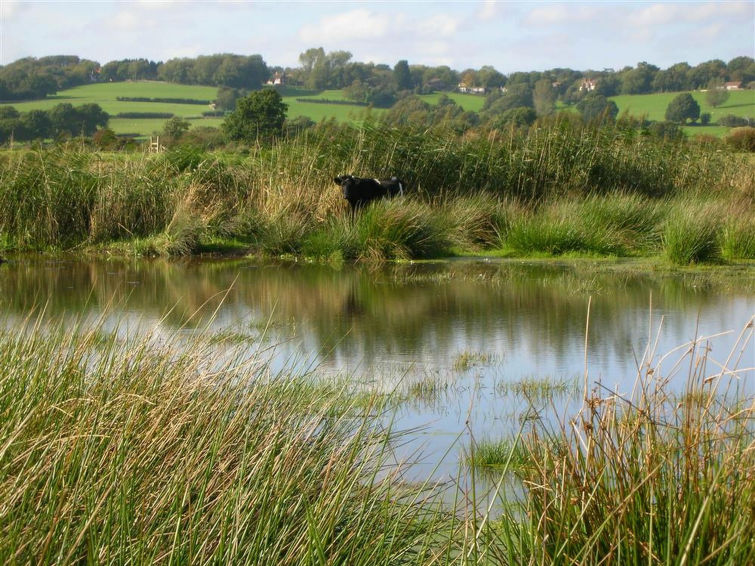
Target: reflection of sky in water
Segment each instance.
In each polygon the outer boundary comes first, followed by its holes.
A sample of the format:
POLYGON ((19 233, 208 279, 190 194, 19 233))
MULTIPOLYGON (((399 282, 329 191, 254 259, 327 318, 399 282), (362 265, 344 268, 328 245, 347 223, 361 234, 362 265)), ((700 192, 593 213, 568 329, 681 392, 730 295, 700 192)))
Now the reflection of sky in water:
MULTIPOLYGON (((274 370, 312 371, 317 379, 348 378, 376 390, 410 396, 413 383, 434 382, 438 394, 410 400, 400 406, 393 421, 397 429, 420 429, 426 464, 420 473, 432 471, 437 460, 458 436, 462 438, 438 473, 455 475, 458 453, 472 435, 478 439, 516 434, 527 400, 520 395, 502 392, 500 385, 537 377, 569 382, 581 391, 588 298, 592 295, 588 353, 588 379, 630 396, 639 363, 649 346, 658 357, 696 337, 732 332, 712 339, 711 359, 724 363, 742 328, 755 313, 755 293, 725 289, 681 277, 602 271, 584 275, 573 265, 481 261, 387 267, 383 270, 294 266, 261 266, 242 261, 177 263, 159 262, 36 262, 19 260, 0 269, 1 307, 11 315, 24 316, 32 305, 44 305, 49 316, 71 316, 87 311, 92 320, 108 309, 103 330, 136 337, 147 332, 158 342, 177 332, 189 335, 199 330, 229 336, 229 348, 244 347, 252 354, 261 350, 274 370), (472 360, 467 370, 458 367, 458 359, 467 353, 472 360)), ((751 340, 742 353, 739 367, 755 368, 755 349, 751 340)), ((672 389, 681 392, 685 387, 686 366, 672 376, 672 389)), ((755 373, 752 369, 739 380, 749 395, 755 390, 755 373)), ((557 412, 574 411, 566 395, 556 398, 557 412)), ((662 367, 669 371, 684 353, 684 348, 665 359, 662 367)), ((397 457, 413 455, 418 445, 411 443, 397 451, 397 457)), ((535 402, 542 415, 548 410, 543 401, 535 402)), ((709 362, 709 373, 716 373, 716 365, 709 362)))

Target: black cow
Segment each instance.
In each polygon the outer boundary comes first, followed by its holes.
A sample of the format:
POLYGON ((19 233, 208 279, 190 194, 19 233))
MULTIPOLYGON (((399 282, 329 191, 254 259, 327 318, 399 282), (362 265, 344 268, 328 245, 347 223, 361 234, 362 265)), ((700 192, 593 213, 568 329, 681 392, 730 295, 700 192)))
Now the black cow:
POLYGON ((403 195, 404 189, 404 183, 396 177, 392 177, 387 180, 355 177, 351 175, 342 175, 334 178, 334 182, 342 187, 343 196, 351 206, 352 219, 356 210, 363 207, 368 204, 373 200, 385 197, 389 198, 399 195, 403 195))

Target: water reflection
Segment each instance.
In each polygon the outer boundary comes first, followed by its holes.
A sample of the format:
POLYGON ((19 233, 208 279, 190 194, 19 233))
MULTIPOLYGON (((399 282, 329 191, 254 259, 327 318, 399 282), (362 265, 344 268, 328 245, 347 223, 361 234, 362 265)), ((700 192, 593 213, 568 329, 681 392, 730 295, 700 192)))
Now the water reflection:
MULTIPOLYGON (((18 258, 0 267, 0 305, 8 317, 24 317, 32 307, 45 306, 47 316, 99 315, 104 311, 123 328, 125 319, 135 329, 161 324, 170 329, 204 329, 235 334, 249 341, 251 350, 262 339, 275 346, 274 364, 317 369, 318 376, 340 375, 385 391, 398 391, 408 400, 398 412, 398 426, 425 426, 427 445, 442 452, 449 441, 466 429, 479 436, 507 434, 519 427, 518 417, 527 401, 496 385, 535 376, 574 381, 584 374, 585 329, 590 298, 588 375, 624 392, 631 388, 643 350, 656 341, 659 354, 695 337, 730 329, 738 331, 755 312, 755 294, 750 287, 723 288, 696 277, 636 273, 629 270, 587 269, 585 263, 564 264, 505 261, 456 261, 443 263, 392 265, 378 269, 291 264, 267 265, 245 260, 167 262, 163 261, 50 261, 18 258), (457 363, 465 355, 480 361, 466 365, 457 363)), ((724 360, 735 337, 716 338, 714 357, 724 360)), ((755 353, 750 346, 741 365, 755 367, 755 353)))

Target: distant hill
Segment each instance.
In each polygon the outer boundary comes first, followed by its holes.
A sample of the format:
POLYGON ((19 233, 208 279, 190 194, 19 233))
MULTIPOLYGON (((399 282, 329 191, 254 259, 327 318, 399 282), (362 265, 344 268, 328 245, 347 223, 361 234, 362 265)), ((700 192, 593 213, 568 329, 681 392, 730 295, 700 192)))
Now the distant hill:
MULTIPOLYGON (((92 83, 62 90, 43 99, 25 102, 4 102, 1 106, 12 106, 22 113, 37 109, 48 110, 64 101, 76 105, 95 103, 111 116, 109 126, 118 134, 136 134, 140 137, 146 137, 161 131, 166 119, 144 118, 118 118, 117 114, 171 114, 188 120, 193 125, 220 127, 223 117, 203 117, 202 113, 210 111, 209 105, 162 102, 141 102, 117 100, 123 98, 214 100, 218 89, 213 86, 185 85, 156 81, 127 81, 120 82, 92 83)), ((290 119, 304 116, 316 122, 332 118, 340 122, 359 122, 368 115, 381 116, 386 110, 343 104, 346 100, 341 90, 314 91, 287 87, 281 90, 284 102, 289 105, 288 115, 290 119), (311 102, 318 101, 333 101, 338 103, 311 102)), ((663 120, 666 106, 679 93, 661 93, 642 95, 622 95, 609 98, 615 101, 621 113, 626 111, 635 116, 645 116, 651 120, 663 120)), ((751 90, 731 91, 729 100, 717 108, 708 107, 703 92, 692 93, 704 112, 711 112, 713 122, 728 114, 755 119, 755 91, 751 90)), ((456 93, 420 94, 423 101, 434 105, 443 94, 468 111, 480 112, 486 98, 480 95, 456 93)), ((714 126, 686 126, 687 133, 722 136, 729 128, 714 126)))

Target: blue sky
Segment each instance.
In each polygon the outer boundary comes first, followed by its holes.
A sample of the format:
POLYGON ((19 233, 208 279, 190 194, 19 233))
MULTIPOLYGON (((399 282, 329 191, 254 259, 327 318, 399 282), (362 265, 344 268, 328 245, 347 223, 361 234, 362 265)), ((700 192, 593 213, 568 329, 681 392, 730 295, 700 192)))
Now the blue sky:
POLYGON ((684 61, 692 65, 715 58, 727 61, 739 55, 755 56, 755 2, 504 2, 487 0, 444 2, 383 1, 379 2, 253 2, 238 0, 192 1, 169 0, 77 1, 0 0, 0 64, 7 64, 21 57, 60 54, 76 55, 104 63, 116 59, 144 57, 155 61, 216 53, 261 54, 268 65, 298 66, 298 55, 309 47, 350 51, 356 61, 393 64, 404 58, 411 64, 448 65, 456 70, 491 65, 503 73, 565 67, 581 70, 630 67, 643 60, 663 68, 684 61))

